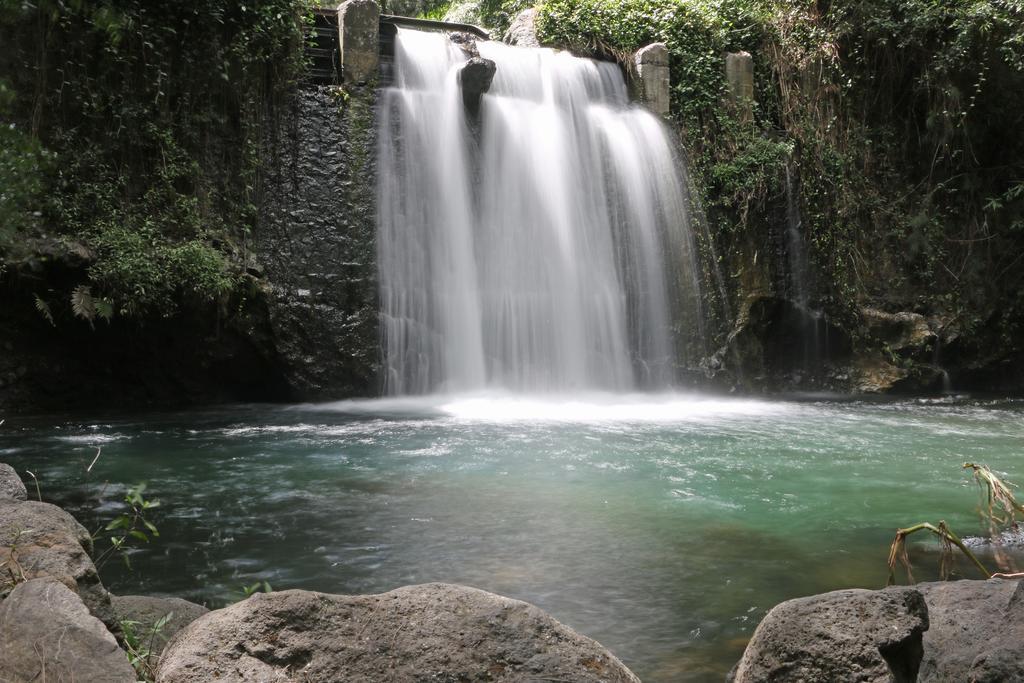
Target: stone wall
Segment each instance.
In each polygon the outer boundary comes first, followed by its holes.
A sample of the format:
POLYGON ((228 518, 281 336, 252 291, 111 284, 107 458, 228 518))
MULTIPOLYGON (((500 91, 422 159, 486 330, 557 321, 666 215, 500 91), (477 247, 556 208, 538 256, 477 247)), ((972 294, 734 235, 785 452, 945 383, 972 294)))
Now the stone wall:
POLYGON ((270 288, 269 313, 273 338, 292 400, 377 394, 378 340, 375 230, 375 90, 372 86, 343 88, 319 85, 298 90, 269 138, 269 161, 262 184, 261 213, 253 239, 260 266, 270 288))

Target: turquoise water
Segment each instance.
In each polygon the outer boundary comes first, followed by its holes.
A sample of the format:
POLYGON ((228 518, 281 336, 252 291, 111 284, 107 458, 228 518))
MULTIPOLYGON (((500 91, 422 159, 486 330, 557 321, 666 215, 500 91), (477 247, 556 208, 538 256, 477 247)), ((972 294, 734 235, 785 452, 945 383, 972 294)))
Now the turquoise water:
MULTIPOLYGON (((251 406, 127 417, 11 417, 0 428, 0 459, 37 475, 43 498, 64 505, 91 529, 112 518, 126 486, 145 480, 149 495, 163 501, 155 516, 162 537, 133 556, 134 573, 113 562, 102 570, 113 592, 160 592, 220 606, 245 584, 266 579, 275 589, 302 588, 342 593, 381 592, 406 584, 436 581, 463 583, 532 602, 610 649, 646 681, 721 681, 767 608, 787 598, 843 587, 885 585, 887 548, 896 527, 944 518, 963 534, 977 531, 976 488, 959 468, 965 459, 986 463, 1012 480, 1024 481, 1024 404, 1015 402, 923 401, 892 403, 751 401, 669 396, 595 396, 563 401, 492 396, 351 402, 306 406, 251 406), (85 471, 101 445, 102 452, 91 473, 85 471)), ((934 576, 934 558, 926 546, 917 550, 918 579, 934 576)))

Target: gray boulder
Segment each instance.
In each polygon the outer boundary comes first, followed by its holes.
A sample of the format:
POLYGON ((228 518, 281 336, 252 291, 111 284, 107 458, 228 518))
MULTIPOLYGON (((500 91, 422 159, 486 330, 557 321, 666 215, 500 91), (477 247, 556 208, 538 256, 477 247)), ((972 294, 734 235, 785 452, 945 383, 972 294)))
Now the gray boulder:
POLYGON ((916 682, 923 651, 923 634, 929 627, 928 611, 922 594, 912 588, 900 587, 876 591, 858 589, 844 590, 786 601, 773 608, 758 626, 739 663, 731 675, 735 683, 749 683, 767 681, 800 681, 804 683, 836 683, 844 681, 867 683, 916 682))
POLYGON ((92 614, 112 628, 116 626, 109 595, 101 583, 95 566, 89 554, 92 549, 91 535, 72 516, 57 506, 41 502, 0 499, 0 564, 14 572, 0 574, 0 597, 12 590, 18 581, 44 577, 55 577, 75 589, 92 614))
POLYGON ((209 611, 206 607, 178 598, 169 598, 145 596, 111 596, 113 612, 118 622, 129 621, 137 622, 136 633, 147 633, 154 624, 168 614, 172 615, 168 622, 153 639, 149 647, 152 655, 159 656, 167 643, 177 632, 209 611))
POLYGON ((990 580, 967 580, 918 584, 915 588, 921 592, 927 604, 931 627, 924 637, 924 653, 919 680, 923 682, 967 681, 981 683, 1024 681, 1024 583, 990 578, 990 580))
POLYGON ((13 467, 4 463, 0 463, 0 499, 11 499, 21 501, 27 500, 27 493, 25 485, 13 467))
POLYGON ((428 584, 401 588, 381 595, 345 596, 295 590, 255 595, 242 602, 207 614, 183 629, 165 649, 156 675, 159 683, 181 683, 216 679, 225 683, 233 681, 447 681, 487 680, 492 681, 563 680, 583 683, 600 681, 637 683, 638 679, 617 659, 592 639, 583 637, 532 605, 471 588, 446 584, 428 584))
POLYGON ((541 46, 537 35, 536 24, 537 11, 534 7, 522 11, 514 18, 504 36, 503 41, 508 44, 523 47, 531 47, 535 48, 541 46))
POLYGON ((99 620, 92 616, 77 594, 55 578, 42 578, 20 583, 0 605, 0 679, 7 683, 23 683, 45 681, 49 683, 134 682, 137 677, 124 652, 119 647, 114 637, 99 620))

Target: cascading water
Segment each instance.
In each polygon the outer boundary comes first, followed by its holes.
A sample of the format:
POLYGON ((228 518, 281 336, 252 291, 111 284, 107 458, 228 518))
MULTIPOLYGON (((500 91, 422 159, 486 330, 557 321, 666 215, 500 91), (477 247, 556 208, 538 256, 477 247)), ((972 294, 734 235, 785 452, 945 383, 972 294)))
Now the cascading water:
POLYGON ((493 42, 478 42, 479 53, 498 65, 494 81, 472 120, 464 105, 457 72, 469 57, 444 34, 399 29, 395 43, 395 83, 383 93, 380 114, 378 254, 386 392, 392 395, 502 388, 520 391, 621 390, 670 387, 681 346, 702 333, 696 257, 684 182, 669 138, 655 116, 630 104, 619 67, 545 49, 516 48, 493 42))

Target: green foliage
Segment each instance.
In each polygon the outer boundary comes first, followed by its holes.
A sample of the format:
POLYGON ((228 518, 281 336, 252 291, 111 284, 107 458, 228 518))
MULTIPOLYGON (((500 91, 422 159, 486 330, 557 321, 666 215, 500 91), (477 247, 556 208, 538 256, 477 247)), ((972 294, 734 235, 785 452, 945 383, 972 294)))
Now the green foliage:
POLYGON ((156 677, 156 671, 158 660, 154 652, 157 639, 162 638, 166 639, 162 634, 167 625, 173 617, 173 612, 169 612, 150 625, 143 624, 134 620, 123 620, 119 622, 123 636, 122 642, 129 661, 141 681, 154 681, 156 677))
POLYGON ((440 3, 432 7, 426 9, 417 16, 420 18, 439 21, 443 20, 450 9, 453 3, 449 1, 440 3))
POLYGON ((763 31, 764 13, 758 2, 747 0, 552 0, 541 3, 537 24, 538 32, 545 41, 581 49, 628 52, 654 41, 665 42, 671 54, 672 105, 681 121, 697 127, 720 100, 724 83, 721 56, 723 52, 751 45, 763 31))
POLYGON ((496 39, 500 39, 516 16, 524 10, 532 7, 536 4, 536 0, 481 0, 480 5, 480 15, 484 25, 492 30, 492 36, 496 39))
POLYGON ((27 232, 38 225, 44 203, 45 177, 52 160, 52 155, 42 148, 41 144, 18 125, 7 120, 15 100, 15 94, 7 81, 0 77, 0 253, 9 248, 17 235, 27 232))
MULTIPOLYGON (((1007 133, 1024 127, 1024 111, 1013 94, 1024 91, 1024 4, 1017 0, 840 0, 829 4, 740 0, 547 0, 539 5, 538 29, 544 40, 585 52, 611 54, 625 61, 631 52, 652 41, 664 41, 670 49, 673 117, 692 159, 695 179, 706 197, 716 249, 729 273, 743 273, 755 258, 750 245, 763 245, 772 226, 785 219, 788 203, 797 209, 820 287, 818 298, 834 316, 846 316, 866 297, 913 307, 924 297, 933 311, 956 315, 965 325, 983 309, 1004 306, 1006 326, 1023 314, 1024 269, 1018 267, 1024 251, 1024 137, 1007 133), (748 122, 726 103, 723 53, 742 50, 752 53, 756 72, 754 122, 748 122)), ((738 299, 750 281, 736 278, 729 288, 738 299)))
POLYGON ((248 598, 258 593, 270 593, 274 591, 268 581, 257 581, 251 584, 245 584, 241 585, 239 590, 235 591, 229 591, 225 596, 225 600, 228 605, 248 598))
POLYGON ((265 581, 257 582, 250 585, 243 585, 242 590, 242 594, 246 599, 256 593, 262 592, 265 593, 271 593, 272 589, 269 583, 265 581))
POLYGON ((248 4, 233 0, 188 0, 159 4, 144 0, 102 0, 86 3, 43 0, 36 3, 2 3, 0 18, 6 46, 0 64, 0 186, 0 259, 4 256, 4 237, 16 230, 23 237, 58 235, 89 250, 91 261, 84 278, 64 291, 72 313, 92 324, 95 317, 173 315, 184 302, 223 302, 236 288, 247 234, 254 223, 262 136, 276 100, 302 74, 304 30, 311 18, 306 0, 270 0, 248 4))
POLYGON ((127 567, 131 567, 128 551, 135 543, 150 543, 151 538, 159 537, 159 532, 156 526, 147 516, 148 512, 160 506, 160 501, 146 499, 143 494, 146 487, 143 482, 129 489, 123 499, 127 509, 102 528, 93 534, 94 543, 106 539, 110 545, 94 559, 97 569, 101 569, 114 554, 120 554, 127 567))

